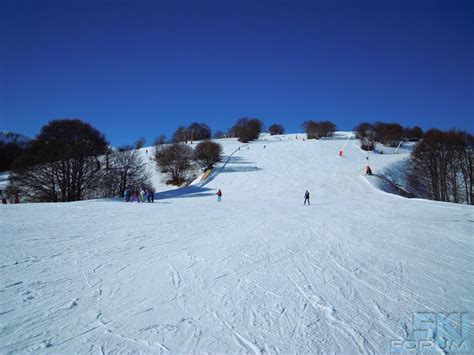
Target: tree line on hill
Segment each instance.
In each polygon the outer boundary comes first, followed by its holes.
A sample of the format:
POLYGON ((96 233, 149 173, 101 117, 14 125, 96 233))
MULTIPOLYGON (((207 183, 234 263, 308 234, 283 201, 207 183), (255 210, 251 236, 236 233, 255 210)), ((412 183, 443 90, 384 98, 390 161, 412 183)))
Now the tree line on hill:
MULTIPOLYGON (((145 146, 145 138, 139 138, 134 144, 115 148, 110 147, 104 135, 90 125, 77 119, 53 120, 43 127, 37 137, 29 143, 25 149, 8 144, 0 144, 1 169, 11 171, 7 193, 11 195, 20 194, 23 199, 34 201, 74 201, 93 198, 121 196, 125 190, 153 189, 150 179, 151 175, 140 149, 145 146)), ((473 204, 473 135, 466 132, 452 131, 445 132, 433 129, 423 132, 420 127, 405 128, 398 124, 377 122, 373 124, 362 122, 354 130, 363 150, 373 150, 376 142, 389 146, 397 146, 401 140, 417 141, 412 152, 407 173, 407 180, 412 191, 416 196, 443 201, 473 204)), ((195 177, 196 169, 209 170, 222 158, 222 147, 214 138, 234 137, 244 143, 257 139, 264 128, 263 122, 256 118, 239 118, 227 132, 218 131, 213 134, 208 125, 197 122, 178 127, 169 142, 163 134, 153 141, 154 148, 150 155, 155 163, 156 169, 165 175, 167 184, 181 185, 195 177), (194 149, 186 143, 200 141, 194 149)), ((302 124, 308 139, 319 139, 333 136, 336 130, 335 124, 329 121, 316 121, 308 120, 302 124)), ((267 129, 271 135, 283 134, 285 130, 281 124, 272 124, 267 129)))
MULTIPOLYGON (((194 122, 187 126, 182 126, 178 127, 169 140, 163 134, 155 138, 153 145, 157 146, 167 143, 187 143, 195 141, 199 141, 232 137, 238 138, 240 142, 246 143, 252 140, 257 139, 263 129, 263 124, 259 119, 245 117, 237 120, 234 126, 226 131, 218 130, 213 135, 210 128, 207 124, 199 122, 194 122)), ((12 169, 14 161, 17 160, 25 151, 28 145, 21 145, 14 142, 8 143, 0 142, 0 172, 8 171, 12 169)), ((134 149, 139 149, 145 146, 147 140, 143 137, 141 137, 132 144, 122 146, 116 149, 120 152, 130 151, 134 149)), ((283 134, 285 130, 281 124, 273 124, 269 126, 268 131, 271 135, 283 134)))
POLYGON ((376 122, 373 124, 367 122, 363 122, 356 126, 354 129, 356 136, 361 142, 361 148, 370 151, 375 149, 375 143, 379 142, 385 146, 396 147, 402 140, 417 141, 421 139, 424 131, 419 127, 403 127, 397 123, 390 123, 376 122))
MULTIPOLYGON (((62 119, 49 122, 12 163, 6 194, 11 196, 21 195, 22 199, 35 202, 63 202, 105 197, 121 196, 127 188, 136 191, 143 189, 152 192, 151 174, 142 153, 138 149, 144 146, 144 139, 139 139, 134 146, 125 146, 115 149, 110 147, 104 135, 89 124, 76 119, 62 119)), ((165 145, 163 140, 158 139, 153 158, 158 169, 169 177, 167 183, 182 184, 188 177, 187 173, 195 166, 204 169, 211 169, 216 162, 221 161, 222 147, 218 143, 208 140, 202 140, 194 149, 180 142, 165 145)))
POLYGON ((407 186, 413 196, 434 200, 458 203, 474 204, 473 187, 474 136, 468 132, 455 130, 443 131, 436 129, 431 129, 425 132, 419 127, 403 127, 397 123, 387 123, 377 122, 373 124, 364 122, 354 128, 356 136, 360 140, 362 149, 369 151, 374 150, 377 141, 385 146, 396 147, 402 142, 407 141, 416 142, 408 162, 406 174, 407 186))
POLYGON ((336 130, 336 125, 330 121, 322 121, 318 122, 310 120, 303 122, 303 127, 308 139, 318 139, 326 137, 332 137, 336 130))
MULTIPOLYGON (((104 197, 120 196, 127 188, 133 190, 145 189, 149 191, 153 189, 150 179, 151 175, 140 149, 146 145, 146 139, 141 137, 132 144, 114 148, 110 147, 104 135, 89 124, 77 119, 61 119, 51 121, 43 127, 37 137, 24 148, 14 144, 0 144, 1 167, 2 171, 11 170, 8 187, 5 192, 10 195, 21 195, 23 200, 47 202, 62 202, 104 197)), ((206 123, 193 122, 188 126, 177 127, 169 142, 163 134, 155 139, 152 157, 158 170, 165 174, 167 183, 180 185, 191 179, 197 168, 204 170, 210 169, 221 160, 222 148, 219 143, 212 141, 212 131, 206 123), (200 141, 194 149, 186 143, 200 141)), ((263 124, 258 118, 240 118, 227 132, 217 131, 213 138, 236 137, 242 142, 248 142, 258 138, 263 128, 263 124)), ((271 126, 270 134, 282 134, 284 130, 283 126, 276 124, 271 126)))

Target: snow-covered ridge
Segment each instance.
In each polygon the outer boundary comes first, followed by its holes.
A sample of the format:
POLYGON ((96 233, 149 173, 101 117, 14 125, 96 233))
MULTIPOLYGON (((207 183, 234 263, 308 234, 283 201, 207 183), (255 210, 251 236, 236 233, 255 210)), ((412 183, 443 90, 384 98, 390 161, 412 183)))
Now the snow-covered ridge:
POLYGON ((0 142, 2 142, 6 144, 12 143, 16 143, 20 145, 25 145, 32 139, 28 137, 21 134, 4 130, 5 131, 0 131, 0 142))

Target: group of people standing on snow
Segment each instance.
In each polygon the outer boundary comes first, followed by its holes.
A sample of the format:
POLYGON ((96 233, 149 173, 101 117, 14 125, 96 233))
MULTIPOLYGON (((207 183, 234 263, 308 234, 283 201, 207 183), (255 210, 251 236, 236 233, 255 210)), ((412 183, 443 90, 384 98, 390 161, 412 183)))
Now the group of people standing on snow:
MULTIPOLYGON (((154 202, 154 192, 150 190, 144 190, 143 187, 140 191, 134 190, 133 192, 130 188, 126 188, 124 192, 124 202, 154 202)), ((304 196, 304 205, 310 205, 310 194, 308 190, 306 190, 304 196)), ((215 194, 217 197, 217 202, 222 202, 222 193, 221 189, 217 189, 219 190, 215 194)), ((366 174, 371 174, 370 168, 366 169, 366 174)), ((264 145, 264 149, 267 147, 264 145)), ((237 149, 240 150, 240 147, 237 149)), ((246 148, 249 149, 249 147, 246 148)))
POLYGON ((143 189, 143 187, 140 191, 136 190, 133 190, 129 188, 126 188, 124 192, 124 202, 146 202, 153 203, 154 201, 154 193, 151 189, 147 190, 143 189))

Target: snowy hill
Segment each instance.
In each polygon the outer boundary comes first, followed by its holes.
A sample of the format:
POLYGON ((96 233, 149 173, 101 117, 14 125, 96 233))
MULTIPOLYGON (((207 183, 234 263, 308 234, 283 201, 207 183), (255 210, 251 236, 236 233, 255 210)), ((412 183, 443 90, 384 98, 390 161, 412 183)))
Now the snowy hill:
MULTIPOLYGON (((245 146, 232 139, 222 139, 226 158, 206 181, 197 181, 185 189, 175 189, 162 185, 157 188, 157 204, 142 204, 103 200, 61 204, 26 204, 1 206, 0 216, 1 254, 0 352, 69 353, 317 353, 386 353, 389 339, 402 339, 410 334, 409 318, 416 312, 474 312, 474 274, 471 266, 474 260, 473 235, 474 212, 473 207, 406 198, 381 192, 362 175, 367 155, 350 140, 341 158, 336 155, 346 138, 343 133, 333 139, 302 141, 302 135, 269 136, 245 146), (311 206, 302 206, 305 189, 311 192, 311 206), (219 187, 223 192, 223 203, 216 203, 214 194, 219 187)), ((375 173, 408 157, 406 152, 399 155, 370 155, 370 163, 375 173)), ((157 173, 154 182, 159 185, 160 177, 157 173)))
POLYGON ((8 131, 0 131, 0 142, 2 142, 6 144, 11 143, 16 143, 20 145, 24 145, 28 143, 31 139, 30 138, 20 134, 8 131))

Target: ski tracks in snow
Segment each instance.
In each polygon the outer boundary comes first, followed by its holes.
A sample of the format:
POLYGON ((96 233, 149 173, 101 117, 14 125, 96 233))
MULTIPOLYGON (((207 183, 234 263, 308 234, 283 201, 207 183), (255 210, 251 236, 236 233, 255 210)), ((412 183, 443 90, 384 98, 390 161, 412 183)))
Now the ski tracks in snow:
POLYGON ((247 353, 253 353, 254 355, 258 355, 262 354, 262 351, 254 344, 238 332, 225 321, 221 319, 221 318, 217 312, 214 312, 215 317, 232 333, 235 338, 237 344, 243 348, 247 353))
MULTIPOLYGON (((338 312, 334 306, 330 303, 319 293, 315 290, 305 273, 293 260, 291 255, 287 258, 285 266, 283 264, 281 258, 277 257, 271 248, 267 240, 265 243, 259 240, 263 249, 268 250, 275 262, 277 263, 282 274, 290 281, 294 288, 313 309, 318 314, 326 319, 326 325, 332 329, 331 334, 336 344, 341 338, 348 339, 352 339, 353 343, 359 353, 375 353, 375 350, 369 342, 358 330, 351 326, 350 320, 338 312)), ((292 333, 294 335, 296 328, 295 326, 292 333)), ((299 251, 304 250, 304 244, 299 251)), ((337 348, 332 350, 337 352, 337 348)), ((324 270, 321 266, 320 270, 324 270)))
MULTIPOLYGON (((464 266, 472 264, 472 211, 465 207, 400 199, 375 191, 358 177, 365 158, 358 148, 346 145, 344 158, 337 157, 338 140, 305 141, 293 139, 261 147, 268 142, 257 142, 237 153, 235 140, 226 147, 226 154, 233 156, 205 184, 209 191, 221 187, 225 197, 220 205, 208 194, 167 199, 167 203, 144 204, 92 201, 63 204, 27 204, 7 206, 1 212, 7 222, 0 224, 3 246, 0 263, 2 274, 0 315, 4 324, 0 331, 0 352, 112 353, 270 353, 379 353, 385 351, 387 339, 396 337, 402 330, 397 319, 421 310, 443 311, 472 310, 473 272, 464 266), (307 187, 312 194, 312 205, 302 207, 301 195, 307 187), (317 170, 314 166, 330 167, 317 170)), ((373 157, 374 167, 386 157, 373 157)))

